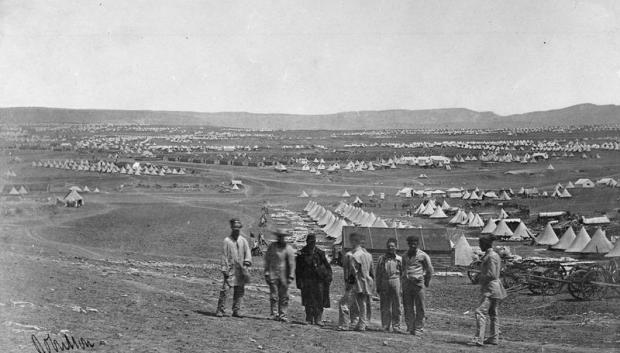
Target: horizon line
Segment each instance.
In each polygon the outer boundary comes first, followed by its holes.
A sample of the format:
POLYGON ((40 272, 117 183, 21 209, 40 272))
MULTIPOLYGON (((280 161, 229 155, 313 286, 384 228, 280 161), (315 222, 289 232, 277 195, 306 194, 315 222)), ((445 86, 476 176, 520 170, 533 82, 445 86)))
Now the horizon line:
POLYGON ((142 112, 156 112, 179 113, 217 114, 232 114, 230 113, 257 115, 279 115, 302 116, 325 116, 352 113, 369 112, 408 111, 426 111, 449 110, 466 110, 478 113, 490 113, 500 117, 507 117, 516 115, 520 115, 539 112, 544 112, 560 110, 573 107, 589 105, 596 106, 619 106, 619 104, 608 103, 606 104, 598 104, 587 102, 543 110, 533 110, 521 113, 514 113, 505 115, 499 114, 491 110, 477 110, 463 107, 429 108, 414 109, 406 108, 376 109, 354 110, 341 111, 329 113, 316 113, 312 114, 302 113, 262 112, 238 111, 206 111, 186 110, 150 109, 146 108, 138 109, 106 108, 80 108, 66 107, 44 106, 6 106, 0 107, 0 109, 46 109, 69 110, 79 111, 81 110, 104 111, 119 111, 142 112))

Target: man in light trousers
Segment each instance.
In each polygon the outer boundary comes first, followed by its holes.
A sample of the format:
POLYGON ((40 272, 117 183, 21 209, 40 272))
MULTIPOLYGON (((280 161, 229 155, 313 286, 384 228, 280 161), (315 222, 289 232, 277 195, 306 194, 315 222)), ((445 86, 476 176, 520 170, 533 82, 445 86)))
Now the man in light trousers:
POLYGON ((232 309, 234 317, 242 317, 240 310, 244 293, 244 285, 249 282, 249 273, 248 269, 252 264, 251 250, 247 240, 239 233, 242 226, 240 219, 234 218, 230 220, 231 234, 224 239, 224 243, 221 269, 223 276, 223 281, 219 296, 216 313, 217 317, 225 316, 225 306, 228 289, 233 287, 233 302, 232 309))
POLYGON ((271 319, 284 322, 288 322, 287 314, 289 298, 288 290, 290 283, 294 280, 295 266, 295 251, 286 241, 286 236, 290 236, 285 230, 279 229, 273 232, 277 237, 277 241, 270 244, 265 255, 264 275, 266 281, 269 286, 270 292, 271 319))
POLYGON ((387 240, 386 246, 387 252, 378 259, 376 270, 376 285, 380 300, 381 320, 383 330, 387 332, 391 330, 400 333, 401 309, 401 300, 402 296, 401 287, 401 278, 403 270, 402 263, 402 257, 396 254, 397 242, 395 238, 391 238, 387 240))
POLYGON ((493 248, 493 240, 492 236, 486 235, 479 239, 479 243, 481 250, 485 252, 481 260, 479 281, 481 288, 481 298, 479 307, 475 311, 475 315, 477 327, 477 333, 470 343, 471 345, 482 346, 485 344, 498 345, 499 341, 498 314, 498 306, 500 301, 507 297, 507 293, 500 279, 501 265, 501 258, 493 248), (487 320, 486 315, 488 314, 489 318, 489 336, 485 339, 486 324, 487 320))
POLYGON ((407 239, 409 249, 402 258, 403 262, 403 302, 405 314, 405 320, 407 325, 407 329, 412 335, 421 336, 424 330, 425 308, 425 287, 429 286, 433 270, 430 258, 425 252, 418 248, 419 238, 417 235, 410 235, 407 239))
POLYGON ((350 238, 352 250, 346 253, 343 260, 343 269, 345 281, 345 293, 340 301, 339 310, 339 330, 349 330, 351 326, 357 331, 365 331, 368 325, 370 317, 370 295, 372 294, 374 286, 374 273, 372 257, 362 246, 363 239, 361 234, 357 233, 351 233, 350 238))

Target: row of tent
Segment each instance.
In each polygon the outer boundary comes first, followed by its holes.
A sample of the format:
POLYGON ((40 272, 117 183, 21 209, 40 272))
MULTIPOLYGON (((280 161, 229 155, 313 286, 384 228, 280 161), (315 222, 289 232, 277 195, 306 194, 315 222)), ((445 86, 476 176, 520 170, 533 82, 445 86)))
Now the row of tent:
POLYGON ((354 225, 372 228, 406 228, 401 223, 393 222, 390 226, 380 217, 371 212, 367 212, 358 207, 352 206, 342 201, 333 212, 327 209, 314 201, 309 201, 306 205, 303 210, 314 221, 319 225, 326 234, 328 238, 341 239, 342 229, 345 226, 354 225))
POLYGON ((13 196, 20 196, 25 195, 29 193, 25 187, 25 186, 22 185, 17 188, 14 186, 12 186, 8 194, 8 195, 13 196))
POLYGON ((537 187, 529 188, 521 187, 516 193, 511 189, 502 189, 497 192, 490 190, 487 191, 481 190, 477 187, 470 191, 464 188, 449 188, 445 190, 416 190, 410 187, 404 187, 397 192, 395 196, 414 197, 434 197, 436 196, 452 198, 458 198, 466 200, 483 200, 488 199, 500 201, 510 201, 515 195, 524 197, 536 195, 541 195, 544 197, 551 197, 565 199, 572 198, 572 194, 567 190, 577 188, 593 188, 596 186, 620 187, 620 183, 613 178, 605 177, 596 181, 596 183, 589 179, 585 178, 578 179, 575 183, 569 181, 565 186, 560 183, 556 184, 550 195, 546 190, 541 193, 537 187))
POLYGON ((85 187, 81 188, 78 186, 71 186, 69 189, 69 190, 77 192, 81 192, 88 193, 90 192, 99 193, 100 191, 98 187, 95 187, 94 190, 90 191, 92 190, 87 186, 83 186, 85 187))
POLYGON ((326 234, 328 238, 337 239, 341 239, 342 227, 347 225, 347 222, 343 219, 333 214, 333 213, 314 201, 309 201, 302 211, 306 212, 309 217, 319 225, 326 234))
POLYGON ((606 236, 606 232, 599 227, 591 237, 583 225, 576 235, 571 225, 568 227, 560 239, 558 238, 550 223, 547 224, 542 234, 535 238, 536 243, 540 245, 546 245, 553 250, 563 251, 569 253, 598 254, 607 254, 608 257, 616 256, 620 256, 620 241, 616 241, 615 247, 606 236))
POLYGON ((7 170, 4 174, 3 172, 3 176, 8 177, 15 177, 18 175, 11 169, 7 170))
MULTIPOLYGON (((372 189, 367 195, 369 197, 373 198, 377 196, 381 199, 385 199, 385 193, 381 193, 377 194, 372 189)), ((308 194, 305 190, 301 190, 303 191, 297 196, 300 198, 307 198, 311 196, 312 195, 308 194)), ((356 204, 363 204, 363 201, 358 197, 360 196, 355 196, 355 200, 351 203, 356 204)), ((351 197, 351 195, 346 189, 340 196, 345 198, 350 197, 351 197)))
POLYGON ((46 160, 42 161, 32 161, 32 167, 64 169, 68 170, 85 171, 104 173, 116 173, 132 175, 151 175, 164 176, 169 174, 178 175, 183 175, 187 172, 182 168, 171 168, 167 166, 159 166, 151 165, 143 166, 138 162, 131 164, 126 164, 123 166, 119 166, 113 162, 101 160, 97 162, 91 162, 87 160, 81 160, 77 161, 73 160, 66 160, 62 161, 58 160, 46 160))
POLYGON ((504 218, 496 219, 490 218, 481 231, 481 234, 488 234, 505 239, 509 241, 519 241, 534 237, 533 233, 525 224, 521 219, 515 218, 504 218))

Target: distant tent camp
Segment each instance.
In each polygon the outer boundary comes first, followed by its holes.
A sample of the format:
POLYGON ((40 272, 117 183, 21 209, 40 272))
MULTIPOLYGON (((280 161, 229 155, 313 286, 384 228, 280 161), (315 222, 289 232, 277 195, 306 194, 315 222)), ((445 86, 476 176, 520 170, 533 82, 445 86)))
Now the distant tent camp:
POLYGON ((554 170, 555 169, 552 164, 549 164, 548 168, 547 166, 547 170, 554 170))
POLYGON ((535 238, 536 243, 540 245, 553 245, 558 244, 559 240, 552 227, 550 222, 548 222, 542 234, 535 238))
POLYGON ((84 192, 86 193, 91 191, 90 190, 88 187, 88 186, 84 186, 83 191, 84 192))
POLYGON ((346 189, 341 196, 342 197, 349 197, 351 196, 346 189))
POLYGON ((605 254, 612 250, 613 246, 611 242, 607 238, 604 231, 603 232, 599 226, 596 231, 592 237, 590 241, 580 252, 583 253, 587 253, 594 254, 592 253, 601 254, 605 254))
POLYGON ((554 245, 551 246, 552 249, 559 250, 566 250, 572 243, 575 240, 576 236, 572 227, 570 226, 569 226, 560 239, 559 242, 554 245))
POLYGON ((237 184, 233 184, 231 189, 234 190, 239 190, 239 188, 237 184))
POLYGON ((565 188, 567 189, 571 188, 575 188, 574 184, 573 183, 569 181, 566 186, 565 188))
POLYGON ((310 196, 305 192, 305 189, 298 197, 302 198, 306 198, 310 196))
POLYGON ((356 205, 356 204, 360 205, 358 204, 363 204, 363 202, 357 195, 355 199, 352 203, 352 204, 356 205))
POLYGON ((99 193, 101 191, 96 187, 93 192, 95 193, 99 193))
POLYGON ((24 195, 29 193, 28 192, 24 186, 23 185, 21 186, 20 187, 18 191, 20 195, 24 195))
POLYGON ((73 186, 68 189, 74 191, 79 192, 83 192, 81 188, 77 186, 73 186))
POLYGON ((475 255, 473 250, 467 240, 465 236, 461 234, 456 243, 454 248, 455 250, 455 265, 460 266, 469 266, 472 262, 475 255))
POLYGON ((64 198, 63 200, 65 203, 67 207, 79 207, 84 205, 84 201, 82 196, 75 190, 71 190, 64 198))
POLYGON ((575 239, 571 244, 565 251, 568 253, 577 253, 582 251, 585 247, 591 240, 591 238, 584 227, 582 227, 577 235, 575 239))
POLYGON ((17 189, 14 188, 16 187, 12 187, 9 193, 9 195, 14 196, 19 196, 21 195, 17 189))
POLYGON ((368 193, 368 197, 372 197, 376 195, 375 194, 374 190, 371 190, 369 194, 368 193))

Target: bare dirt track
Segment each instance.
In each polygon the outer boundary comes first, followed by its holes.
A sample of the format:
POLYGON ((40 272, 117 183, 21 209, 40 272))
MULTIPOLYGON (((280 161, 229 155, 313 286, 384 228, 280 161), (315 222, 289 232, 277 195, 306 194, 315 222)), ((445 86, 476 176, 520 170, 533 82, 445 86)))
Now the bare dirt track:
MULTIPOLYGON (((501 308, 503 341, 501 346, 478 348, 465 345, 476 328, 470 311, 476 306, 477 288, 461 278, 435 279, 429 291, 429 315, 426 335, 420 339, 407 335, 379 332, 378 303, 373 301, 373 319, 370 332, 336 332, 337 319, 336 302, 342 292, 341 273, 338 269, 332 287, 332 307, 326 313, 326 328, 301 325, 303 315, 297 290, 292 290, 291 325, 268 321, 268 294, 260 273, 261 259, 256 259, 253 282, 246 290, 245 305, 246 319, 213 317, 220 281, 218 262, 221 240, 228 232, 227 220, 233 216, 243 217, 246 232, 253 230, 262 205, 277 205, 299 211, 308 200, 295 198, 303 190, 316 190, 323 205, 336 205, 344 189, 364 195, 371 189, 388 194, 387 206, 396 201, 392 195, 420 172, 415 170, 384 171, 364 176, 348 175, 316 177, 292 173, 284 176, 267 169, 223 167, 220 171, 205 167, 203 175, 168 179, 126 177, 107 179, 94 175, 60 171, 53 178, 80 185, 100 184, 103 194, 85 194, 86 205, 81 209, 48 208, 1 219, 0 228, 0 352, 36 352, 31 335, 42 341, 49 334, 60 341, 62 333, 90 340, 95 346, 87 350, 98 352, 238 352, 258 351, 279 352, 474 352, 482 350, 504 352, 618 352, 620 343, 620 301, 616 298, 586 303, 572 301, 566 293, 553 297, 542 297, 520 294, 509 297, 501 308), (226 182, 233 176, 244 181, 246 188, 239 193, 219 193, 203 184, 226 182), (167 186, 173 183, 188 184, 201 183, 200 192, 188 192, 167 186), (162 183, 162 189, 136 187, 138 183, 162 183)), ((439 171, 426 172, 431 178, 422 182, 428 186, 472 184, 488 171, 465 170, 460 174, 442 176, 439 171)), ((575 179, 560 173, 541 177, 510 177, 510 185, 548 185, 575 179)), ((45 181, 45 175, 23 169, 14 168, 32 182, 45 181)), ((616 194, 598 201, 604 208, 614 204, 616 194)), ((378 214, 398 212, 391 207, 375 210, 378 214)), ((499 179, 488 179, 490 186, 508 183, 499 179)), ((592 173, 608 173, 592 164, 592 173)), ((566 174, 575 168, 566 165, 566 174)), ((19 207, 18 201, 9 207, 19 207)))

